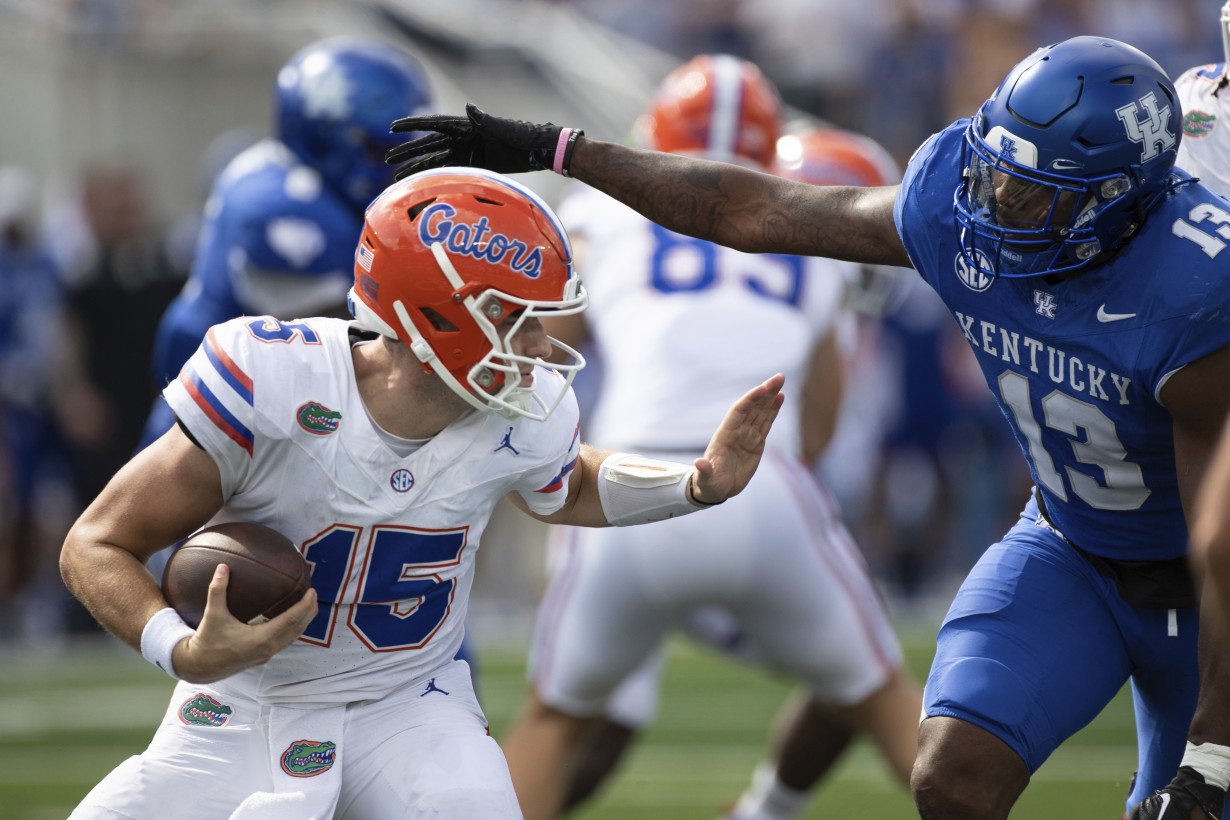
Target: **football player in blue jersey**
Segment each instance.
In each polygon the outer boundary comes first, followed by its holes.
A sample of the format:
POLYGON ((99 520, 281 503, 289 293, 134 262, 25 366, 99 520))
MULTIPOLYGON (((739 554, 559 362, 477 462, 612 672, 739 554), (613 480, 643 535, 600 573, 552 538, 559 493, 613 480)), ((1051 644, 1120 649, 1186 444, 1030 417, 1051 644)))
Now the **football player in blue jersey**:
MULTIPOLYGON (((1006 818, 1034 772, 1057 746, 1093 719, 1127 681, 1132 681, 1140 763, 1127 809, 1166 786, 1182 764, 1204 788, 1192 799, 1209 818, 1219 815, 1230 761, 1230 711, 1214 706, 1229 694, 1216 623, 1198 631, 1197 597, 1187 570, 1186 506, 1192 502, 1230 404, 1230 206, 1175 166, 1182 119, 1174 85, 1156 62, 1128 44, 1086 35, 1042 48, 1019 63, 972 118, 959 120, 926 141, 912 157, 901 185, 884 188, 813 187, 725 164, 641 150, 587 138, 578 130, 493 117, 471 106, 464 117, 410 117, 395 123, 394 130, 435 132, 390 152, 400 175, 441 164, 479 165, 506 172, 550 169, 595 186, 670 229, 746 251, 830 256, 870 264, 911 266, 938 292, 959 324, 1029 463, 1036 487, 1016 524, 973 567, 942 624, 925 693, 919 755, 910 784, 922 818, 1006 818)), ((1193 794, 1177 777, 1170 793, 1193 794)))
MULTIPOLYGON (((427 110, 432 98, 424 69, 409 54, 381 41, 353 38, 331 38, 312 43, 294 54, 278 73, 274 87, 274 137, 255 144, 230 161, 213 185, 190 278, 184 289, 165 312, 158 329, 153 366, 159 388, 174 379, 212 325, 242 315, 270 314, 283 318, 322 314, 346 316, 346 292, 352 283, 354 250, 367 204, 394 179, 382 156, 392 145, 388 121, 409 111, 427 110)), ((143 447, 169 429, 174 418, 160 397, 146 426, 143 447)))

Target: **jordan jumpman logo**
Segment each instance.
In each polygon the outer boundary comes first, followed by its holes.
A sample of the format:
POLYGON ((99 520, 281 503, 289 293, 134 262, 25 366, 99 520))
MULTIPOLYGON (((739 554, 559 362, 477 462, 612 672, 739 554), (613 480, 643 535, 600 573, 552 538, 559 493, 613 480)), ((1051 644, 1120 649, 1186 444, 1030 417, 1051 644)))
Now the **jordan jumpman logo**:
POLYGON ((515 455, 519 455, 519 450, 514 447, 511 443, 511 438, 514 428, 513 426, 509 426, 504 436, 501 444, 491 452, 499 452, 500 450, 507 449, 511 451, 515 455))
POLYGON ((440 688, 436 684, 434 676, 428 682, 424 690, 420 695, 421 698, 432 692, 438 692, 446 696, 450 694, 450 693, 440 688))

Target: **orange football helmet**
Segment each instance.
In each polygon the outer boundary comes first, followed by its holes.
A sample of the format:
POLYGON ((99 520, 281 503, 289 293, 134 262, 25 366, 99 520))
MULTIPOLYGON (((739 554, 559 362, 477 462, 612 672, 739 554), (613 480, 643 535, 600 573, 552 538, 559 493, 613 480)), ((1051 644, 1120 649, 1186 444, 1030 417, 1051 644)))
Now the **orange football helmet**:
POLYGON ((452 390, 477 409, 497 411, 509 418, 546 419, 555 408, 585 361, 577 351, 552 338, 553 346, 565 355, 549 365, 566 379, 556 396, 545 399, 521 384, 520 365, 543 362, 514 353, 511 341, 528 318, 577 313, 587 306, 587 297, 573 266, 570 242, 556 215, 536 194, 511 179, 487 170, 454 167, 430 170, 406 178, 386 189, 369 207, 356 253, 355 282, 349 302, 359 325, 407 344, 426 370, 436 372, 452 390), (505 334, 498 327, 517 310, 520 314, 505 334))
POLYGON ((634 127, 634 141, 641 146, 674 153, 690 153, 727 161, 741 158, 766 168, 771 165, 780 131, 781 103, 776 89, 754 64, 731 55, 699 55, 672 71, 662 82, 648 111, 639 118, 634 127))
POLYGON ((818 185, 880 186, 896 184, 900 179, 900 171, 892 156, 874 140, 853 132, 832 128, 819 128, 782 136, 778 141, 774 172, 785 177, 818 185))

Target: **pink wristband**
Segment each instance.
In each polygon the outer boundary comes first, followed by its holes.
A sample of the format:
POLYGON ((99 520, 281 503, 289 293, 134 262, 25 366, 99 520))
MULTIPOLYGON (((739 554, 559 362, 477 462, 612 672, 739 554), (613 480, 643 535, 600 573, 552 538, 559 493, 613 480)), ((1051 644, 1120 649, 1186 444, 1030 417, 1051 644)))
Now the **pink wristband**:
POLYGON ((564 161, 569 140, 574 130, 566 127, 561 129, 554 155, 552 170, 557 174, 566 175, 564 169, 564 161))

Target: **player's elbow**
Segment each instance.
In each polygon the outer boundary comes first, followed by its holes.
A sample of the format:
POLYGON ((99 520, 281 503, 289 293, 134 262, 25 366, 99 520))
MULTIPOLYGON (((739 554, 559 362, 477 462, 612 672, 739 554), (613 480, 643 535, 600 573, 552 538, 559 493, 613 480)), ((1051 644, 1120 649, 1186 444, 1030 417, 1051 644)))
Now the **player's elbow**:
POLYGON ((85 562, 84 555, 85 551, 83 542, 80 536, 79 529, 76 525, 69 531, 61 548, 59 559, 59 569, 61 577, 67 589, 77 596, 77 587, 79 578, 83 575, 82 566, 85 562))
POLYGON ((59 568, 62 579, 66 587, 72 594, 80 599, 84 586, 89 583, 90 578, 95 575, 98 543, 94 529, 79 519, 69 531, 61 548, 59 559, 59 568))

